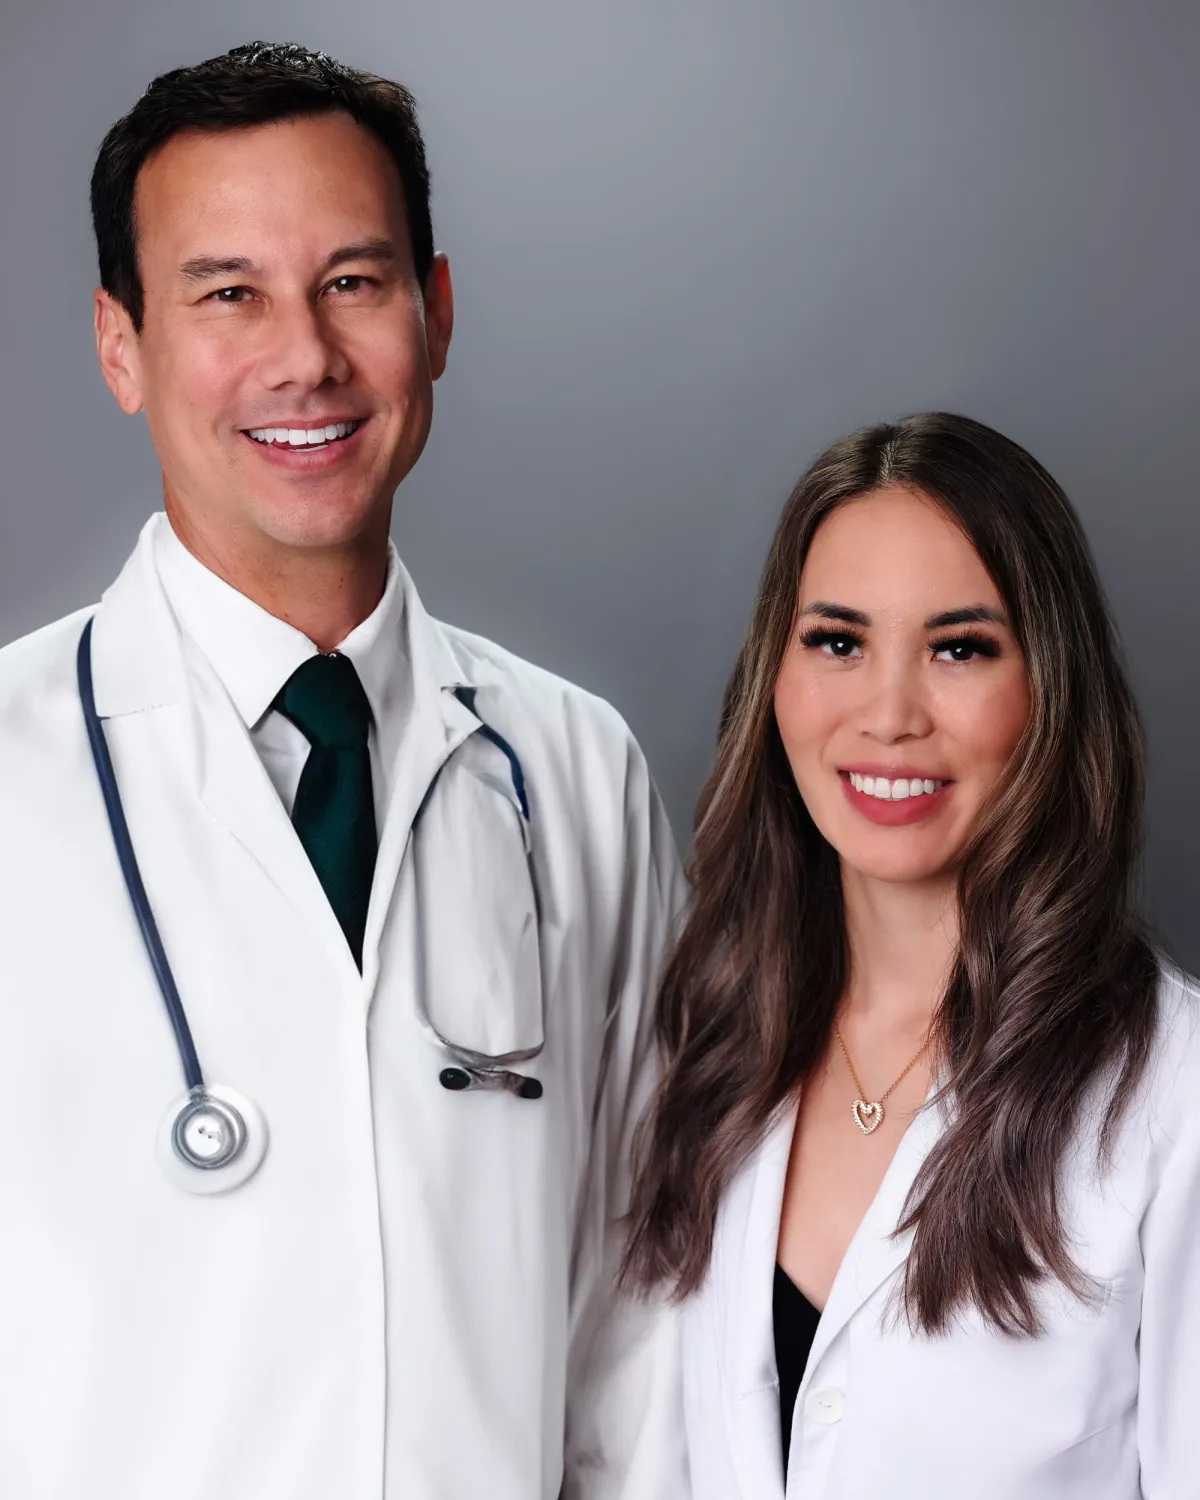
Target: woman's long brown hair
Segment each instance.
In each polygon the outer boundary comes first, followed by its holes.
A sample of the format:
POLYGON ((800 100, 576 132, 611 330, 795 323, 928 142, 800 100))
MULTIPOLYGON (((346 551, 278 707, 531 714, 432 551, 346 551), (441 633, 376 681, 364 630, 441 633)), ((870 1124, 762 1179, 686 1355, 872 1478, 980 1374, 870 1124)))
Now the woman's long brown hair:
POLYGON ((914 1183, 900 1227, 914 1231, 901 1295, 910 1325, 936 1333, 972 1307, 997 1330, 1032 1336, 1040 1328, 1035 1291, 1050 1276, 1084 1297, 1090 1289, 1072 1259, 1062 1209, 1058 1168, 1084 1117, 1096 1118, 1101 1158, 1144 1070, 1156 1015, 1157 961, 1137 914, 1135 895, 1142 841, 1144 752, 1140 724, 1094 565, 1077 517, 1054 479, 1023 449, 984 425, 953 414, 929 413, 854 433, 820 454, 785 506, 768 555, 750 628, 726 692, 714 766, 699 801, 688 871, 694 900, 658 995, 657 1031, 667 1062, 659 1096, 640 1130, 625 1280, 635 1288, 667 1283, 680 1298, 696 1290, 707 1272, 721 1192, 822 1054, 849 974, 838 858, 816 829, 795 787, 775 721, 772 694, 794 623, 800 572, 816 529, 839 503, 897 483, 934 500, 968 537, 1003 597, 1026 662, 1031 700, 1028 725, 962 856, 958 879, 961 951, 933 1023, 949 1121, 914 1183))

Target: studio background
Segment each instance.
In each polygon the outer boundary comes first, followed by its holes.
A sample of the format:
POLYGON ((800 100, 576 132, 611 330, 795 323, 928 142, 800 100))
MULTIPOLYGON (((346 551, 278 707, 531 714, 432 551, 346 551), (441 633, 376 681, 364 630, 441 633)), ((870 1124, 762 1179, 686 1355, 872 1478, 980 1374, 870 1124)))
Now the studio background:
POLYGON ((0 507, 0 641, 99 597, 158 499, 155 466, 141 420, 121 418, 94 368, 89 299, 95 276, 86 180, 101 136, 155 74, 257 37, 298 40, 404 81, 417 93, 434 176, 434 230, 456 273, 457 328, 426 457, 398 494, 393 532, 428 607, 596 690, 619 706, 643 743, 683 844, 711 750, 720 693, 744 627, 770 531, 791 485, 819 446, 853 426, 927 407, 958 409, 993 424, 1030 448, 1064 483, 1083 516, 1129 651, 1151 739, 1149 911, 1181 960, 1200 969, 1200 807, 1193 757, 1200 734, 1200 513, 1197 484, 1200 7, 1192 0, 509 0, 346 0, 336 8, 310 0, 0 0, 0 432, 6 457, 0 507))

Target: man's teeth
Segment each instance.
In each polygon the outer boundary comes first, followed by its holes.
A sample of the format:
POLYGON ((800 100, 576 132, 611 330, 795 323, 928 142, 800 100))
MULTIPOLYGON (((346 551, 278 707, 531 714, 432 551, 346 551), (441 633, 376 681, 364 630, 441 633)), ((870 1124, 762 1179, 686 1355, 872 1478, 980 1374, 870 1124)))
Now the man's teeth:
POLYGON ((861 793, 883 800, 904 800, 912 797, 931 794, 946 784, 939 780, 915 778, 911 779, 899 778, 892 780, 886 778, 866 776, 851 772, 849 778, 852 786, 861 793))
POLYGON ((350 435, 362 424, 359 420, 342 422, 311 429, 296 429, 270 428, 249 430, 249 436, 256 441, 268 445, 275 444, 296 447, 323 446, 327 443, 350 435))

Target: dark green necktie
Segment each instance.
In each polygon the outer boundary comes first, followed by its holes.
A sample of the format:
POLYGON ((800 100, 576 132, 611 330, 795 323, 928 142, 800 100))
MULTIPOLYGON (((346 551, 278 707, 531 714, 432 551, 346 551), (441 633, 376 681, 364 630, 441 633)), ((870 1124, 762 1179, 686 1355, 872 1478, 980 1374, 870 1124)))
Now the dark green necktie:
POLYGON ((275 700, 275 707, 300 729, 312 746, 300 777, 292 813, 293 825, 326 893, 360 970, 367 912, 377 850, 377 842, 368 741, 370 706, 351 660, 337 653, 311 657, 290 677, 275 700))

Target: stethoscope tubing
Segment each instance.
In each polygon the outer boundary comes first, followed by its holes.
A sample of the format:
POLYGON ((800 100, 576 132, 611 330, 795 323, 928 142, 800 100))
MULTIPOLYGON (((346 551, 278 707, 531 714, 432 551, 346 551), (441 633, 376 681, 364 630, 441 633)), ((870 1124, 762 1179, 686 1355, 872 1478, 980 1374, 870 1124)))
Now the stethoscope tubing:
MULTIPOLYGON (((182 1001, 160 935, 132 843, 107 740, 95 704, 91 653, 92 619, 88 620, 81 634, 77 654, 78 690, 90 749, 125 887, 175 1038, 190 1098, 184 1108, 218 1109, 205 1082, 182 1001)), ((524 1099, 541 1098, 542 1086, 538 1080, 480 1060, 458 1058, 458 1049, 446 1040, 445 1044, 457 1060, 455 1066, 443 1069, 439 1079, 446 1089, 504 1089, 524 1099)), ((504 754, 510 765, 514 788, 524 820, 529 821, 529 804, 522 766, 511 744, 482 720, 479 731, 504 754)), ((457 688, 454 695, 474 714, 475 689, 457 688)), ((193 1168, 210 1165, 183 1152, 176 1139, 175 1149, 193 1168)), ((175 1123, 177 1136, 183 1116, 182 1112, 175 1123)), ((244 1124, 238 1114, 238 1127, 244 1137, 244 1124)))
POLYGON ((204 1089, 205 1082, 187 1018, 157 926, 132 843, 103 727, 95 706, 91 656, 92 619, 88 620, 81 635, 77 655, 78 688, 88 739, 123 879, 174 1035, 189 1092, 204 1089))

